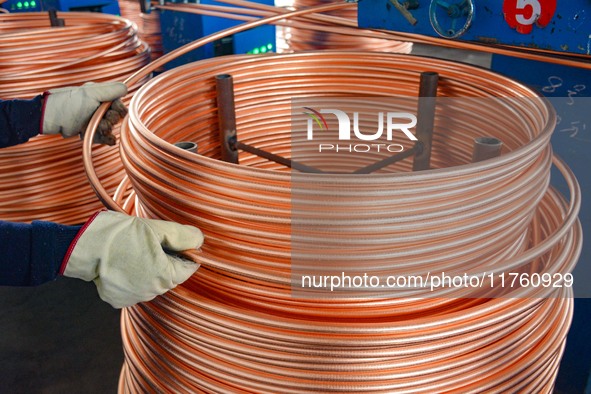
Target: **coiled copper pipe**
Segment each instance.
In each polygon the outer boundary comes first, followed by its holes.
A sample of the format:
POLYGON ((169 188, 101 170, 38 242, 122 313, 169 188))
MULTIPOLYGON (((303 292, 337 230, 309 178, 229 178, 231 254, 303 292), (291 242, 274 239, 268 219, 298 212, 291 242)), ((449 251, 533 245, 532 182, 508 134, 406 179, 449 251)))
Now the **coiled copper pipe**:
MULTIPOLYGON (((89 81, 122 81, 149 62, 149 51, 147 45, 138 40, 135 27, 128 20, 104 14, 68 12, 59 15, 65 22, 65 27, 51 28, 47 13, 17 13, 0 16, 0 87, 1 99, 20 98, 30 98, 52 88, 79 85, 89 81)), ((67 224, 81 223, 102 206, 86 180, 80 150, 83 142, 76 138, 64 139, 59 136, 37 136, 25 144, 0 150, 0 194, 0 219, 18 221, 49 220, 67 224)), ((100 147, 95 152, 97 169, 101 180, 109 190, 114 191, 122 175, 122 168, 115 147, 100 147)), ((123 100, 128 101, 132 94, 148 77, 144 77, 136 83, 129 86, 130 94, 123 100)))
MULTIPOLYGON (((332 33, 322 32, 294 27, 289 27, 285 32, 287 45, 291 51, 301 51, 325 49, 342 50, 379 51, 401 53, 410 53, 413 43, 369 37, 362 37, 347 35, 345 31, 337 33, 332 33)), ((326 13, 330 15, 353 21, 356 26, 357 20, 357 9, 352 7, 351 8, 343 9, 326 13)), ((297 9, 323 4, 331 3, 331 0, 294 0, 293 6, 297 9)), ((318 24, 330 25, 330 22, 315 22, 318 24)), ((349 30, 361 30, 352 26, 349 30)))
MULTIPOLYGON (((581 195, 573 175, 561 161, 553 159, 570 186, 570 204, 547 185, 552 158, 549 142, 556 118, 548 104, 523 85, 483 69, 432 59, 390 54, 347 52, 313 52, 278 56, 237 56, 205 60, 166 72, 144 86, 134 97, 121 133, 121 155, 127 174, 110 206, 144 216, 165 218, 202 227, 208 240, 201 253, 191 255, 203 265, 192 279, 160 298, 122 311, 122 330, 126 360, 121 376, 121 392, 264 392, 275 393, 342 392, 459 392, 551 392, 572 313, 571 288, 522 287, 473 299, 480 294, 461 291, 407 297, 335 296, 299 288, 291 273, 293 174, 275 164, 242 152, 240 165, 220 162, 214 76, 230 73, 234 78, 237 123, 239 140, 290 158, 290 100, 294 97, 368 96, 393 97, 416 95, 420 71, 437 70, 440 76, 439 97, 454 97, 454 125, 445 122, 445 112, 437 115, 430 170, 410 174, 409 160, 374 175, 302 174, 317 202, 309 209, 331 206, 348 215, 333 217, 335 250, 314 250, 315 238, 304 238, 317 260, 336 259, 350 271, 367 261, 363 269, 394 274, 422 273, 428 269, 456 273, 467 272, 570 273, 581 249, 581 228, 576 217, 581 195), (470 164, 471 141, 482 133, 502 140, 506 149, 500 157, 470 164), (199 156, 186 152, 172 145, 183 139, 199 143, 199 156), (135 192, 127 199, 122 194, 129 184, 135 192), (323 203, 338 188, 340 198, 323 203)), ((324 164, 330 160, 311 151, 305 157, 313 164, 324 164)), ((331 155, 332 164, 349 170, 353 165, 331 155)), ((85 164, 91 163, 85 140, 85 164)))
POLYGON ((162 56, 163 52, 162 36, 161 32, 160 17, 160 12, 155 9, 148 13, 141 13, 142 27, 139 33, 139 37, 150 46, 151 52, 151 59, 153 60, 162 56))
MULTIPOLYGON (((161 32, 159 11, 155 10, 155 9, 150 12, 142 12, 138 1, 130 0, 120 0, 119 5, 121 12, 121 16, 134 22, 137 26, 138 36, 141 40, 149 45, 151 53, 151 60, 161 56, 163 51, 161 32)), ((151 7, 152 7, 152 4, 146 4, 151 7)))
POLYGON ((141 9, 139 1, 129 0, 119 0, 118 3, 120 9, 121 17, 129 20, 136 24, 138 32, 141 32, 143 28, 143 19, 141 16, 141 9))

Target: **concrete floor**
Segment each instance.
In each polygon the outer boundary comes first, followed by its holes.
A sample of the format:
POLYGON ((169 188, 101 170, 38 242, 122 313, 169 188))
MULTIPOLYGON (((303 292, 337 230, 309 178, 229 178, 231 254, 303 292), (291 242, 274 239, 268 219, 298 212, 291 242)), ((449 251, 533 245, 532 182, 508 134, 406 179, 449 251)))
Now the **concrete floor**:
MULTIPOLYGON (((119 326, 119 312, 100 300, 97 295, 94 284, 67 278, 61 278, 53 282, 34 288, 0 288, 0 393, 5 394, 55 394, 70 393, 101 394, 116 393, 119 373, 123 360, 119 326)), ((567 348, 557 382, 556 394, 591 394, 591 388, 585 389, 588 375, 591 352, 588 329, 591 325, 591 300, 577 300, 574 323, 569 336, 567 348)), ((490 63, 490 57, 482 54, 443 50, 422 46, 415 46, 414 53, 470 62, 487 67, 490 63)))
POLYGON ((75 393, 97 394, 116 393, 119 372, 123 361, 123 356, 119 328, 119 311, 112 308, 98 297, 94 284, 70 278, 60 278, 53 282, 32 288, 16 288, 0 287, 0 394, 52 394, 75 393))

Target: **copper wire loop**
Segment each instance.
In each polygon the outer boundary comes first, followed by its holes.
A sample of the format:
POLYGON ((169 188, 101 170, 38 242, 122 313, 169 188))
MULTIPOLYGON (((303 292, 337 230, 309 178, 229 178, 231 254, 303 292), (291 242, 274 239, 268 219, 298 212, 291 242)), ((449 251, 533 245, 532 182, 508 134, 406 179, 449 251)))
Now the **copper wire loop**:
MULTIPOLYGON (((199 226, 207 237, 200 253, 186 253, 203 265, 192 278, 159 298, 124 310, 121 318, 125 357, 119 392, 311 393, 318 392, 424 393, 443 392, 470 393, 551 393, 572 315, 572 288, 524 287, 474 298, 482 293, 458 291, 400 297, 377 297, 365 294, 342 298, 299 287, 291 272, 294 181, 303 179, 313 203, 298 213, 298 218, 314 217, 322 207, 347 214, 333 217, 327 228, 337 235, 329 252, 315 248, 314 233, 297 234, 310 250, 310 260, 338 260, 343 266, 396 275, 437 270, 455 273, 507 272, 564 274, 572 271, 580 252, 582 237, 577 217, 581 196, 574 174, 557 158, 553 158, 549 142, 555 123, 554 110, 525 85, 480 68, 434 59, 395 54, 334 51, 260 56, 234 56, 204 60, 167 71, 142 87, 132 99, 129 114, 121 129, 121 158, 127 174, 111 199, 92 173, 93 162, 89 144, 99 111, 90 123, 84 146, 85 165, 97 194, 111 208, 141 216, 161 218, 199 226), (439 97, 472 98, 453 109, 455 123, 446 122, 446 111, 437 112, 430 170, 413 173, 411 158, 371 175, 295 174, 280 165, 241 151, 239 165, 221 162, 214 76, 227 73, 234 77, 237 128, 240 141, 286 157, 305 158, 305 163, 349 170, 380 158, 379 154, 352 162, 308 150, 291 152, 291 98, 328 99, 333 96, 416 97, 420 72, 434 70, 440 74, 439 97), (502 156, 470 164, 472 139, 484 135, 500 139, 505 146, 502 156), (570 187, 570 202, 548 186, 550 165, 554 162, 570 187), (198 156, 172 145, 178 141, 194 141, 200 146, 198 156)), ((192 48, 240 28, 234 28, 191 44, 192 48)), ((130 78, 132 82, 157 65, 152 65, 130 78)), ((164 63, 180 52, 158 59, 164 63)))
MULTIPOLYGON (((17 13, 0 15, 0 99, 18 98, 27 99, 57 87, 80 85, 87 82, 122 81, 149 62, 150 53, 147 45, 139 40, 135 26, 128 20, 105 14, 69 12, 57 14, 65 20, 65 27, 51 28, 48 13, 17 13)), ((84 172, 81 152, 82 142, 77 138, 64 139, 60 136, 37 136, 24 144, 0 150, 0 194, 0 219, 16 221, 48 220, 68 224, 81 223, 102 206, 89 186, 84 172)), ((122 175, 123 170, 115 147, 102 146, 95 150, 96 165, 99 177, 107 188, 113 193, 122 175)), ((148 78, 144 77, 136 83, 129 86, 130 94, 123 99, 127 103, 133 92, 148 78)), ((118 125, 114 131, 118 135, 118 125)))

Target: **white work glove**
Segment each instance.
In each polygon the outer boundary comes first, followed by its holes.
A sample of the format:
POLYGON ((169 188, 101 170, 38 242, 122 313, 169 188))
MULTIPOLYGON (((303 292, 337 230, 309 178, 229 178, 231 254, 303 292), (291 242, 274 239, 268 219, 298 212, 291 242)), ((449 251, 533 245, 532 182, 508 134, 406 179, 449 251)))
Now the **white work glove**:
POLYGON ((116 141, 111 132, 113 126, 127 113, 127 109, 119 99, 127 93, 127 88, 125 84, 118 82, 93 83, 91 82, 79 87, 70 87, 53 89, 45 92, 44 96, 41 134, 60 134, 64 137, 70 137, 84 132, 92 116, 102 102, 113 101, 110 108, 100 122, 94 142, 103 143, 110 145, 114 145, 116 141))
POLYGON ((203 242, 203 233, 195 227, 166 221, 140 218, 112 211, 101 211, 87 221, 71 244, 61 269, 64 276, 72 277, 94 282, 101 298, 116 308, 120 308, 133 305, 139 302, 146 301, 166 292, 189 278, 199 268, 198 264, 166 253, 170 253, 199 248, 203 242))

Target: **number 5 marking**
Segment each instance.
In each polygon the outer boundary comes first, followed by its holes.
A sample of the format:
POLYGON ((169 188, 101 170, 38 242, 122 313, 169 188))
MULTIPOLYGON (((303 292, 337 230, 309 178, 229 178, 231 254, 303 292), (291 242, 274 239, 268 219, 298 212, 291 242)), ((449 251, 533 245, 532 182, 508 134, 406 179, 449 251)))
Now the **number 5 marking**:
POLYGON ((556 4, 557 0, 504 0, 503 5, 503 12, 505 20, 510 27, 514 29, 519 33, 524 34, 531 34, 534 24, 541 28, 549 24, 556 10, 556 4))
POLYGON ((518 24, 525 25, 530 25, 534 23, 538 19, 541 14, 542 8, 540 2, 537 0, 517 0, 516 9, 525 11, 526 7, 529 6, 533 9, 532 10, 530 17, 526 19, 524 16, 524 13, 516 13, 516 20, 518 24))

